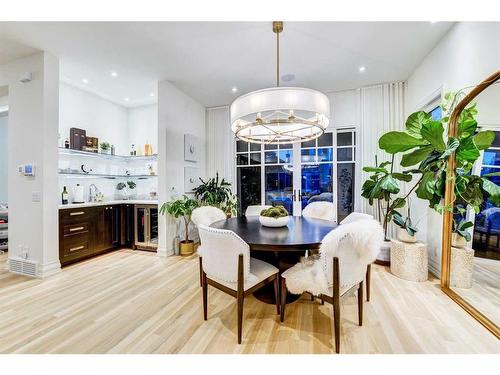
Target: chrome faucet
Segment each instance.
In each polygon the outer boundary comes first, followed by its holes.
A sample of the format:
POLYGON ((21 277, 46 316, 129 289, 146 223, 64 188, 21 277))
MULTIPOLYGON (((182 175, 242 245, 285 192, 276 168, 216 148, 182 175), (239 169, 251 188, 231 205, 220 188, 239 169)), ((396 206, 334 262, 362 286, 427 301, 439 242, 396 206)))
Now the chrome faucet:
POLYGON ((97 198, 97 194, 99 191, 99 190, 95 184, 91 184, 89 187, 89 202, 96 202, 97 198))

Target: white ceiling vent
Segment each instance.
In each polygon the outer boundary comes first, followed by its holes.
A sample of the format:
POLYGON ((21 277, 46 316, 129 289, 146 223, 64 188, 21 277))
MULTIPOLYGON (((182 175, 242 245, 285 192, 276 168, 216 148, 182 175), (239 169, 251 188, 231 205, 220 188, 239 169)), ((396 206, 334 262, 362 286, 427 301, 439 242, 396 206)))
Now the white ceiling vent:
POLYGON ((9 271, 15 273, 33 277, 37 277, 37 267, 38 263, 37 262, 16 257, 17 258, 9 258, 9 271))

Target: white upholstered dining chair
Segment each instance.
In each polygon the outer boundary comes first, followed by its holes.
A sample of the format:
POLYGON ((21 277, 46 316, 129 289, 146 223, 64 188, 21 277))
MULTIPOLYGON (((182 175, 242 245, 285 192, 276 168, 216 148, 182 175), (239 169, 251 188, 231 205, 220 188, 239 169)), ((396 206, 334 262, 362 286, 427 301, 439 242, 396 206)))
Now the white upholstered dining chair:
MULTIPOLYGON (((346 224, 347 224, 361 220, 368 220, 373 219, 373 216, 369 214, 357 212, 352 212, 340 222, 341 225, 346 224)), ((367 301, 370 301, 371 295, 371 265, 370 263, 367 267, 366 274, 366 295, 367 301)))
POLYGON ((204 320, 207 320, 208 299, 208 284, 236 298, 237 300, 238 344, 240 344, 242 339, 243 309, 244 298, 269 283, 273 281, 276 303, 277 314, 279 314, 279 298, 278 269, 269 263, 250 257, 250 247, 237 234, 229 230, 215 229, 201 224, 198 228, 203 245, 203 252, 201 257, 202 271, 203 302, 204 320))
POLYGON ((335 214, 335 207, 333 203, 324 201, 320 201, 316 202, 311 202, 303 209, 302 214, 303 217, 320 219, 325 220, 333 221, 335 214))
MULTIPOLYGON (((209 226, 214 222, 226 219, 226 214, 220 209, 216 207, 210 206, 204 206, 196 208, 192 211, 191 219, 196 226, 204 225, 209 226)), ((202 274, 201 255, 203 250, 201 244, 197 251, 198 255, 200 256, 199 261, 200 277, 200 288, 202 285, 202 274)))
POLYGON ((249 206, 248 206, 245 212, 245 216, 260 216, 261 211, 269 208, 273 206, 267 205, 251 205, 249 206))
POLYGON ((294 294, 300 294, 307 292, 317 296, 322 300, 333 304, 333 315, 335 335, 335 352, 340 353, 340 298, 352 290, 357 290, 358 298, 358 324, 362 326, 363 312, 363 282, 367 266, 375 260, 380 250, 384 238, 382 226, 375 220, 362 220, 337 227, 325 236, 320 247, 320 258, 309 263, 299 263, 282 273, 281 290, 281 321, 284 322, 287 290, 294 294))

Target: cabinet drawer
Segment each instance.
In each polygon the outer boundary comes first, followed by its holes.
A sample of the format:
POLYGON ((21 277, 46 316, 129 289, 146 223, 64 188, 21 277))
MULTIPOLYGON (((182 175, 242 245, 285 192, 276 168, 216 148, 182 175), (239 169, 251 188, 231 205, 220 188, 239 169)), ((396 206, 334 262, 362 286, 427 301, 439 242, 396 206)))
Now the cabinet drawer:
POLYGON ((92 208, 83 208, 79 209, 65 209, 61 210, 60 217, 61 221, 65 222, 70 221, 77 221, 86 220, 90 218, 92 212, 92 208))
POLYGON ((89 232, 90 224, 89 222, 78 222, 80 223, 71 224, 67 224, 63 225, 63 233, 65 237, 70 236, 87 233, 89 232))
POLYGON ((80 239, 75 241, 64 241, 62 249, 61 260, 63 263, 74 259, 77 259, 90 253, 91 250, 89 240, 87 235, 87 238, 80 239))

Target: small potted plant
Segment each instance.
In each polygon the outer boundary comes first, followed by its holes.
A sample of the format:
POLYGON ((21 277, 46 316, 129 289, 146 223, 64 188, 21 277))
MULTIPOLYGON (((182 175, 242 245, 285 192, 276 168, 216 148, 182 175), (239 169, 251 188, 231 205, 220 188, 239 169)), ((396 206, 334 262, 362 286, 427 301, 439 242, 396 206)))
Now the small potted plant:
POLYGON ((398 227, 398 239, 403 242, 410 243, 414 243, 417 241, 415 235, 418 230, 413 224, 411 218, 411 214, 410 205, 408 202, 407 212, 407 216, 405 219, 398 211, 394 211, 393 216, 393 221, 398 227))
POLYGON ((458 219, 454 218, 453 222, 452 235, 452 247, 462 248, 466 246, 471 239, 471 235, 468 229, 473 227, 473 223, 462 218, 458 219))
POLYGON ((117 184, 116 188, 118 192, 118 199, 122 199, 124 200, 128 199, 127 185, 123 182, 121 182, 117 184))
POLYGON ((199 202, 196 200, 184 195, 183 198, 174 200, 169 202, 163 203, 160 208, 160 212, 163 216, 166 212, 167 213, 177 219, 182 218, 185 228, 184 240, 180 241, 179 245, 180 255, 190 255, 194 253, 194 241, 189 239, 189 225, 191 221, 191 214, 195 208, 199 207, 199 202))
POLYGON ((106 142, 101 142, 100 145, 101 153, 104 154, 110 154, 111 150, 111 146, 110 143, 106 142))
POLYGON ((287 225, 289 221, 289 214, 283 205, 278 205, 261 211, 259 218, 260 223, 264 226, 269 227, 283 227, 287 225))
POLYGON ((131 199, 135 197, 136 197, 136 183, 134 181, 130 180, 131 181, 127 181, 127 183, 129 191, 129 196, 131 199))
POLYGON ((226 214, 227 218, 231 218, 232 215, 237 215, 238 204, 238 200, 236 196, 234 195, 230 195, 226 201, 223 204, 221 208, 226 214))

